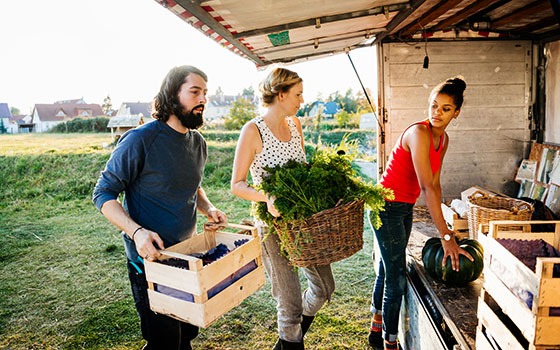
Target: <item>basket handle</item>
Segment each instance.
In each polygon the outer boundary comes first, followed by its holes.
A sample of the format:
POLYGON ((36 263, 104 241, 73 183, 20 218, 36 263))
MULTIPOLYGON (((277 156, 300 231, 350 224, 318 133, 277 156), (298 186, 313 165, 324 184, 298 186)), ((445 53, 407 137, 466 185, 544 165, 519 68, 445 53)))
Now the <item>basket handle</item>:
POLYGON ((208 227, 211 227, 218 224, 211 223, 205 223, 204 226, 204 231, 207 232, 207 231, 222 232, 221 230, 225 228, 231 228, 250 232, 251 236, 256 237, 258 236, 258 231, 256 227, 248 225, 242 224, 226 223, 228 224, 219 224, 217 230, 208 230, 208 227))
POLYGON ((477 190, 474 192, 466 198, 470 201, 473 199, 478 198, 482 198, 486 199, 491 197, 486 193, 479 190, 477 190))
POLYGON ((532 209, 532 205, 529 203, 519 200, 520 203, 515 204, 510 210, 516 214, 519 212, 524 211, 529 211, 532 209))

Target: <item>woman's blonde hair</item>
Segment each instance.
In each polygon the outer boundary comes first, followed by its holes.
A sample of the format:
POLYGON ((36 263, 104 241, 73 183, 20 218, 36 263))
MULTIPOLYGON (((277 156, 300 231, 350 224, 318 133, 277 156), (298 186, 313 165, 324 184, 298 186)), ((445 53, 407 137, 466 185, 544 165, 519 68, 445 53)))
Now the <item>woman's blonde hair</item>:
POLYGON ((265 107, 273 103, 275 99, 279 93, 284 93, 290 90, 291 87, 303 81, 298 74, 294 72, 284 68, 275 68, 259 86, 262 98, 262 102, 265 107))

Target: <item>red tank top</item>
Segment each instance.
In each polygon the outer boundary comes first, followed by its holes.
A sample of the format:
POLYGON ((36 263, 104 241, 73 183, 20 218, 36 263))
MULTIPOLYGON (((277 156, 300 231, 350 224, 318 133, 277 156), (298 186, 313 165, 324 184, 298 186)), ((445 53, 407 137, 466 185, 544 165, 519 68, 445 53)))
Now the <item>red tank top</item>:
MULTIPOLYGON (((398 143, 393 149, 389 159, 388 164, 380 182, 386 188, 392 189, 395 197, 393 201, 398 202, 402 202, 414 204, 420 195, 421 190, 419 184, 412 160, 411 153, 403 148, 402 143, 402 134, 398 143)), ((441 136, 439 147, 435 148, 433 142, 431 126, 428 120, 418 122, 414 123, 407 127, 405 131, 412 126, 418 124, 426 125, 429 129, 430 133, 430 151, 429 155, 432 172, 433 175, 441 168, 441 153, 443 150, 443 145, 445 133, 441 136)))

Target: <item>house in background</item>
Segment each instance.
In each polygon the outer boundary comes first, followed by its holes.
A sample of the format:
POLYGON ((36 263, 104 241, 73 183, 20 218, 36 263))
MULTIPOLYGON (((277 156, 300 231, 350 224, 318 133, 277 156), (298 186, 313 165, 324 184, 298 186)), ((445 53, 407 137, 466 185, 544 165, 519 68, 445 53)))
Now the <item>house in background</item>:
POLYGON ((151 102, 123 102, 117 112, 115 116, 131 115, 129 116, 136 115, 146 117, 151 117, 151 102))
POLYGON ((208 97, 208 101, 205 107, 204 112, 204 118, 209 121, 218 119, 222 119, 228 116, 233 103, 237 98, 237 96, 220 94, 216 94, 208 97))
POLYGON ((340 106, 336 102, 332 101, 330 102, 317 101, 313 102, 307 116, 316 117, 320 112, 326 118, 333 118, 335 114, 341 110, 340 106))
POLYGON ((10 121, 10 125, 13 129, 15 134, 16 133, 29 133, 33 131, 33 127, 34 127, 33 123, 31 123, 31 119, 32 119, 31 115, 23 115, 19 114, 21 115, 13 115, 10 121))
POLYGON ((88 104, 82 99, 78 99, 76 100, 68 100, 58 101, 52 104, 35 104, 32 115, 31 122, 34 126, 33 131, 41 133, 51 129, 57 124, 76 118, 87 118, 103 116, 104 114, 99 104, 88 104))
POLYGON ((14 133, 9 131, 10 119, 11 121, 12 116, 11 112, 7 103, 0 103, 0 133, 14 133))
POLYGON ((116 140, 127 131, 154 120, 151 116, 151 103, 137 102, 126 102, 121 105, 116 114, 116 115, 110 118, 107 126, 111 131, 111 137, 116 140))

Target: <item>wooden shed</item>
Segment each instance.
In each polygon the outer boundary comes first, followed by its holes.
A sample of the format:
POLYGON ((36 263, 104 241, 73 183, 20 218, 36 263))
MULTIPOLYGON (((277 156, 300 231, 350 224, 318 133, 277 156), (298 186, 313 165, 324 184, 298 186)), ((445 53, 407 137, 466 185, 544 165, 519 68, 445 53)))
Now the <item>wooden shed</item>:
POLYGON ((141 115, 120 115, 111 117, 106 128, 110 128, 111 132, 111 136, 113 140, 117 140, 123 134, 127 131, 154 120, 151 116, 146 117, 141 115))

